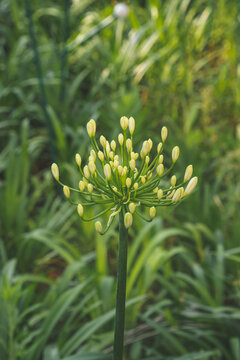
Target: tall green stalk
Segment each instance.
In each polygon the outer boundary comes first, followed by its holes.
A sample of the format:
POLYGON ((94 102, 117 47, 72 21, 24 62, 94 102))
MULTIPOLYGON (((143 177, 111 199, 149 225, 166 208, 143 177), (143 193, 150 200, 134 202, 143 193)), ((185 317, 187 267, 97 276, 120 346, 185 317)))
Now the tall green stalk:
POLYGON ((115 316, 114 342, 113 360, 122 360, 123 354, 124 333, 125 311, 126 286, 127 266, 127 257, 128 235, 128 231, 124 225, 123 208, 119 215, 119 242, 118 253, 117 286, 116 311, 115 316))

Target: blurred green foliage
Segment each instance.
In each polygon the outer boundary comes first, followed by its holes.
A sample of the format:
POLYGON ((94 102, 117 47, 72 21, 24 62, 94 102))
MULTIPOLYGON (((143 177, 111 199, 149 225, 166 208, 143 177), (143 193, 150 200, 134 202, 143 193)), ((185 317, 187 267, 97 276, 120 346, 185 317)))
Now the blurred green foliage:
POLYGON ((117 241, 117 223, 103 239, 96 235, 92 224, 82 224, 73 208, 64 202, 50 175, 49 168, 54 156, 61 165, 61 172, 64 178, 76 185, 78 180, 78 173, 73 161, 76 151, 86 155, 89 144, 84 126, 91 117, 95 118, 100 135, 102 130, 110 137, 116 137, 119 127, 119 118, 123 115, 136 117, 136 149, 147 136, 158 142, 162 124, 169 127, 169 149, 178 143, 184 155, 179 159, 176 174, 180 178, 186 165, 192 163, 200 182, 196 193, 175 210, 161 210, 157 219, 146 225, 136 219, 130 233, 128 268, 128 301, 126 325, 126 360, 162 360, 240 360, 240 275, 239 216, 240 194, 240 116, 240 41, 240 7, 237 1, 163 0, 129 1, 130 13, 125 20, 113 19, 112 12, 115 1, 74 0, 70 2, 2 0, 0 4, 0 68, 1 72, 0 95, 0 354, 1 360, 73 360, 108 359, 112 350, 117 241), (30 3, 31 12, 25 11, 30 3))

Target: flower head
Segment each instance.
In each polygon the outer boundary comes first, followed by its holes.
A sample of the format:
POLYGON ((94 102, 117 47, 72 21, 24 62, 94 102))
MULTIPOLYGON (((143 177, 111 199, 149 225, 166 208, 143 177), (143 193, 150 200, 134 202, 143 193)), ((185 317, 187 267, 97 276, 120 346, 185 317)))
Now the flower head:
POLYGON ((120 124, 124 133, 118 134, 118 143, 116 140, 108 141, 102 134, 98 143, 95 137, 96 129, 96 123, 92 118, 87 125, 87 131, 91 142, 92 148, 86 164, 82 167, 83 161, 80 154, 76 154, 75 159, 80 171, 79 189, 70 188, 62 183, 59 179, 59 170, 57 164, 52 164, 51 170, 54 178, 63 186, 63 191, 65 196, 69 201, 77 206, 77 212, 83 221, 90 221, 98 218, 106 213, 110 213, 108 222, 106 227, 103 231, 102 225, 99 220, 95 223, 95 227, 98 232, 103 234, 107 231, 116 215, 121 211, 124 213, 124 223, 126 228, 130 228, 133 222, 133 215, 139 216, 145 220, 150 221, 156 216, 157 207, 162 206, 172 206, 179 202, 193 191, 198 181, 197 177, 192 177, 193 169, 192 165, 187 166, 182 183, 178 184, 176 176, 172 174, 169 187, 160 186, 163 177, 167 176, 173 168, 179 156, 180 151, 178 146, 175 146, 172 151, 172 164, 164 163, 164 158, 162 153, 168 133, 166 126, 162 128, 161 133, 162 142, 157 145, 157 152, 153 154, 154 145, 151 139, 145 140, 143 143, 139 153, 134 150, 133 134, 135 129, 135 121, 132 117, 128 118, 124 116, 120 120, 120 124), (84 212, 83 207, 92 206, 96 204, 101 204, 104 208, 100 213, 90 219, 86 219, 83 214, 84 212), (149 207, 148 218, 143 215, 141 211, 143 207, 149 207), (78 194, 78 201, 74 202, 72 199, 73 192, 78 194), (186 188, 182 187, 187 183, 186 188))

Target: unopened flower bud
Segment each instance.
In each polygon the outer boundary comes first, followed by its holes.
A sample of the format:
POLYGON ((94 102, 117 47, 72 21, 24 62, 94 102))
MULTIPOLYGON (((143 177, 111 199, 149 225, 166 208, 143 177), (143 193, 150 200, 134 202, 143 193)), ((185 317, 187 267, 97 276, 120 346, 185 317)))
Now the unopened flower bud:
POLYGON ((149 156, 146 156, 145 160, 145 164, 148 165, 150 160, 149 156))
POLYGON ((181 199, 182 191, 179 189, 181 188, 177 189, 172 198, 172 202, 176 203, 177 202, 181 199))
POLYGON ((120 145, 122 146, 124 141, 124 137, 122 133, 121 132, 118 136, 118 140, 120 145))
POLYGON ((92 118, 87 124, 87 131, 90 138, 94 136, 95 136, 96 130, 96 123, 92 118))
POLYGON ((90 161, 88 165, 90 171, 92 175, 93 174, 96 172, 96 166, 94 162, 95 161, 90 161))
POLYGON ((161 200, 163 196, 163 190, 161 189, 159 189, 157 193, 158 200, 161 200))
POLYGON ((129 212, 127 212, 124 217, 124 224, 127 229, 130 227, 131 227, 133 220, 132 214, 129 212))
POLYGON ((118 172, 120 176, 121 176, 123 172, 123 168, 120 164, 118 167, 118 172))
POLYGON ((114 161, 114 168, 117 169, 119 165, 119 161, 115 160, 114 161))
POLYGON ((136 160, 132 159, 129 161, 129 165, 132 171, 133 170, 135 169, 135 161, 136 160))
POLYGON ((123 116, 122 118, 121 116, 120 123, 123 130, 126 130, 128 126, 128 122, 129 122, 127 117, 125 116, 123 116))
POLYGON ((188 182, 186 181, 190 180, 191 177, 193 172, 193 167, 194 166, 191 165, 187 166, 187 167, 185 171, 184 178, 184 182, 188 182))
POLYGON ((119 157, 120 156, 116 155, 114 156, 114 160, 119 161, 119 157))
POLYGON ((132 178, 127 178, 126 181, 126 185, 128 189, 130 187, 132 182, 131 179, 132 178))
POLYGON ((157 147, 157 152, 159 153, 162 149, 162 144, 163 146, 162 142, 160 142, 157 147))
POLYGON ((138 183, 134 183, 133 187, 135 191, 137 191, 139 186, 138 183))
POLYGON ((153 193, 157 193, 158 191, 158 187, 157 187, 153 189, 153 193))
POLYGON ((129 153, 130 152, 132 151, 132 143, 131 139, 128 138, 126 141, 126 147, 129 153))
POLYGON ((110 151, 109 156, 109 157, 112 161, 114 159, 114 155, 113 151, 110 151))
POLYGON ((100 143, 105 150, 106 145, 106 141, 107 141, 105 137, 102 135, 100 137, 100 143))
POLYGON ((161 164, 163 163, 164 157, 165 156, 161 155, 159 157, 158 163, 161 164))
POLYGON ((104 160, 104 153, 102 151, 98 151, 98 157, 102 163, 104 160))
POLYGON ((83 215, 84 209, 82 205, 80 204, 78 204, 77 209, 77 211, 80 217, 84 216, 83 215))
POLYGON ((87 186, 88 192, 91 194, 93 191, 93 185, 89 183, 87 186))
POLYGON ((175 187, 176 183, 176 175, 174 175, 171 177, 171 181, 170 182, 172 187, 175 187))
POLYGON ((132 202, 129 204, 129 209, 130 213, 134 213, 136 206, 136 204, 132 202))
POLYGON ((177 160, 179 156, 180 150, 178 146, 175 146, 172 151, 172 160, 174 164, 177 160))
POLYGON ((142 184, 145 184, 146 180, 146 177, 144 176, 140 176, 142 184))
POLYGON ((111 142, 111 147, 114 152, 116 148, 116 143, 113 139, 111 142))
POLYGON ((83 171, 85 178, 89 179, 90 177, 89 169, 87 165, 85 165, 83 169, 83 171))
POLYGON ((83 192, 85 188, 85 184, 84 181, 80 180, 79 183, 79 188, 81 192, 83 192))
POLYGON ((97 221, 95 224, 95 228, 98 233, 102 233, 102 225, 100 221, 97 221))
POLYGON ((51 166, 51 171, 54 178, 58 181, 59 181, 59 169, 57 164, 55 163, 54 162, 51 166))
POLYGON ((143 144, 142 148, 143 156, 146 156, 150 150, 150 146, 148 141, 144 141, 143 144))
POLYGON ((159 177, 160 176, 162 175, 164 171, 164 167, 163 164, 159 164, 156 169, 156 171, 159 177))
POLYGON ((196 176, 192 178, 189 182, 185 190, 184 195, 189 195, 191 192, 192 194, 192 192, 196 186, 198 181, 198 179, 196 176))
POLYGON ((92 149, 91 148, 90 154, 91 156, 94 160, 95 162, 96 160, 96 152, 92 149))
POLYGON ((107 157, 111 156, 110 155, 110 151, 111 151, 109 142, 107 140, 106 142, 106 148, 105 149, 107 157))
POLYGON ((81 166, 81 158, 80 154, 77 153, 75 156, 75 158, 76 162, 79 167, 81 166))
POLYGON ((131 135, 133 135, 135 128, 135 121, 133 117, 130 117, 129 120, 129 131, 131 135))
POLYGON ((107 180, 110 180, 111 176, 111 168, 109 164, 105 164, 107 165, 104 165, 104 173, 107 180))
POLYGON ((70 197, 70 190, 68 186, 64 185, 63 188, 63 192, 65 196, 65 197, 69 199, 70 197))
POLYGON ((151 151, 153 143, 151 139, 149 137, 148 141, 149 147, 149 153, 151 151))
POLYGON ((150 208, 149 211, 150 218, 153 219, 156 215, 156 209, 154 206, 150 208))
POLYGON ((164 143, 167 137, 168 132, 167 127, 164 126, 161 131, 162 142, 163 141, 164 143))

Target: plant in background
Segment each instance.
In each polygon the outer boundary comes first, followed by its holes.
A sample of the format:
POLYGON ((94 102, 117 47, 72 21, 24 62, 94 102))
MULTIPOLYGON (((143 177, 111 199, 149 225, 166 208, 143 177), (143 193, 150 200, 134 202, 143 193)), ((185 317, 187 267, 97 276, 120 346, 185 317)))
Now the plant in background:
POLYGON ((183 180, 178 185, 176 175, 171 175, 170 185, 166 187, 160 187, 163 178, 171 172, 179 156, 180 151, 177 145, 172 150, 172 164, 166 169, 164 165, 164 157, 162 153, 168 132, 166 126, 161 129, 161 142, 157 145, 156 154, 151 157, 153 143, 151 139, 145 140, 139 153, 134 151, 133 142, 133 135, 135 128, 135 121, 133 117, 128 118, 124 116, 119 119, 123 132, 118 135, 118 144, 114 139, 110 142, 101 134, 100 139, 100 146, 95 138, 96 124, 92 118, 87 125, 87 130, 92 146, 87 164, 83 166, 80 154, 76 154, 75 159, 80 171, 81 177, 79 184, 79 189, 72 188, 62 183, 59 178, 59 167, 54 163, 51 168, 53 176, 63 188, 64 195, 71 203, 77 206, 77 212, 83 221, 92 221, 109 212, 109 219, 104 229, 99 219, 95 224, 96 231, 103 235, 110 227, 116 215, 119 215, 119 241, 116 309, 113 360, 122 360, 123 350, 125 309, 126 285, 127 255, 128 230, 132 225, 134 215, 138 216, 147 221, 151 221, 156 215, 157 206, 172 206, 178 203, 193 191, 198 181, 198 177, 192 177, 193 169, 192 164, 186 168, 183 180), (90 218, 85 217, 85 207, 99 205, 108 206, 96 215, 90 218), (72 193, 77 193, 79 197, 79 202, 72 198, 72 193), (148 215, 142 212, 143 207, 148 207, 148 215))

